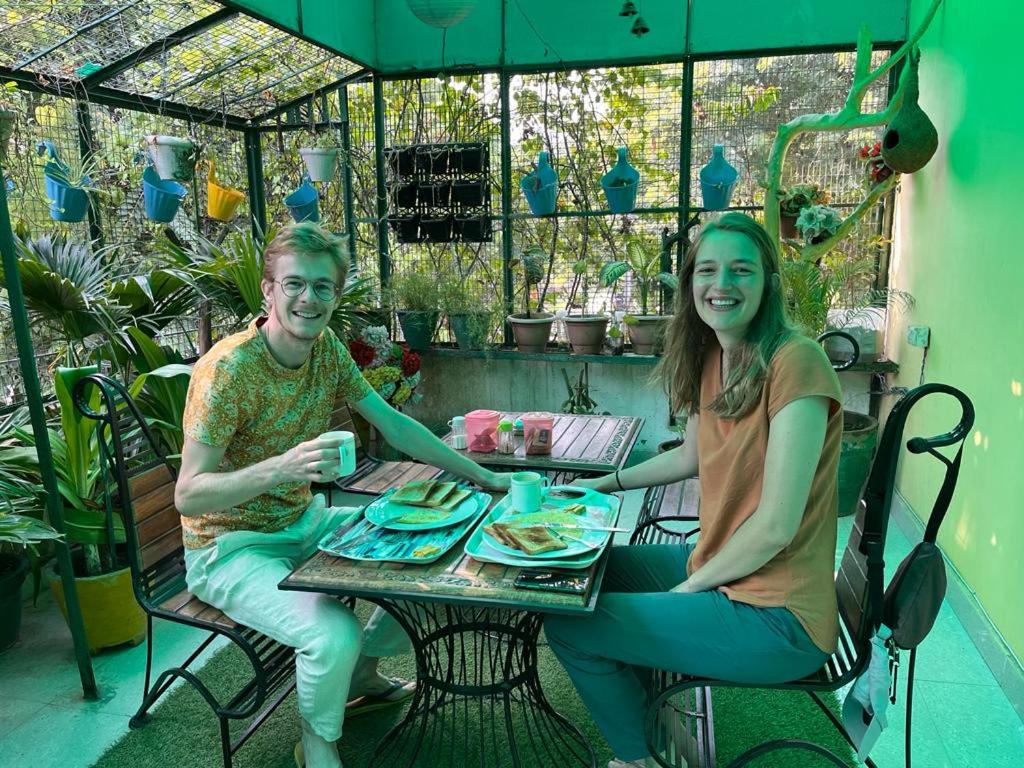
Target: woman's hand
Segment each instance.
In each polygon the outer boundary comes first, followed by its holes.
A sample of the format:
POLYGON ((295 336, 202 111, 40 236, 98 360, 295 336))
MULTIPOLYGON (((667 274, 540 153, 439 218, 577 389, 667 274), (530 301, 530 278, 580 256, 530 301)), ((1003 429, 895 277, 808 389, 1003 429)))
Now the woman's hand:
POLYGON ((682 582, 671 589, 670 592, 688 594, 696 593, 704 590, 698 588, 689 580, 682 582))

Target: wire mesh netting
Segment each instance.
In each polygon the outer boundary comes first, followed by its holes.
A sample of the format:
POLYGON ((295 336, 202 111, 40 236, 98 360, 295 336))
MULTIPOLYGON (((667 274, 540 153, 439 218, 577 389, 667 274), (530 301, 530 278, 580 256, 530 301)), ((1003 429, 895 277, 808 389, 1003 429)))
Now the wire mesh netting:
MULTIPOLYGON (((854 54, 832 53, 694 62, 693 101, 684 108, 685 68, 681 63, 512 75, 510 79, 511 208, 502 211, 500 77, 486 74, 384 80, 384 166, 388 267, 399 283, 411 273, 426 273, 442 288, 449 306, 472 304, 493 308, 491 340, 500 340, 506 290, 514 292, 515 310, 522 306, 521 273, 513 268, 511 286, 504 285, 504 237, 510 236, 513 258, 534 245, 547 253, 550 268, 540 287, 546 309, 573 313, 665 311, 660 291, 634 268, 610 288, 597 285, 600 266, 627 255, 626 244, 637 243, 644 271, 660 269, 660 236, 702 206, 698 174, 717 143, 741 173, 731 206, 758 212, 765 196, 759 183, 778 124, 801 114, 839 110, 852 83, 854 54), (561 181, 557 214, 533 217, 518 186, 541 150, 549 151, 561 181), (613 165, 619 145, 642 175, 634 212, 610 214, 599 179, 613 165), (466 242, 454 224, 458 216, 480 219, 480 242, 466 242), (456 182, 481 192, 469 208, 453 203, 456 182), (401 234, 402 216, 418 214, 414 238, 401 234), (447 218, 442 237, 428 232, 423 221, 447 218), (469 147, 480 168, 451 160, 469 147), (400 152, 411 148, 411 171, 403 170, 400 152), (691 210, 679 209, 688 183, 691 210), (439 187, 447 186, 448 203, 438 200, 439 187), (693 122, 690 136, 681 135, 688 118, 693 122)), ((53 69, 55 94, 5 89, 6 100, 17 116, 4 165, 11 217, 22 234, 52 232, 80 242, 101 235, 111 276, 159 265, 156 245, 165 226, 147 219, 140 180, 146 161, 142 137, 156 133, 192 139, 200 148, 200 167, 169 227, 186 243, 223 235, 222 225, 207 216, 207 160, 214 160, 220 185, 249 192, 244 135, 226 118, 181 121, 141 101, 138 109, 77 101, 87 94, 58 77, 85 77, 63 64, 53 69), (54 223, 35 146, 45 140, 68 163, 80 163, 85 136, 89 172, 102 193, 93 197, 96 216, 77 223, 54 223)), ((135 65, 107 84, 229 112, 239 105, 253 115, 284 104, 278 115, 259 125, 267 221, 272 228, 293 218, 283 200, 303 183, 301 147, 341 147, 344 168, 329 181, 317 183, 321 221, 331 232, 345 232, 348 212, 354 220, 355 257, 361 276, 380 277, 373 87, 367 80, 346 84, 347 116, 335 89, 290 106, 287 99, 326 85, 355 68, 341 61, 325 62, 320 48, 289 47, 280 55, 279 31, 236 16, 135 65), (345 211, 347 176, 351 178, 352 212, 345 211), (281 65, 276 84, 267 64, 281 65), (345 151, 345 116, 351 145, 345 151)), ((77 3, 57 9, 44 3, 17 3, 0 13, 6 35, 16 28, 33 31, 17 51, 7 46, 7 67, 35 56, 34 64, 49 65, 61 49, 101 66, 216 10, 211 4, 170 3, 141 37, 112 29, 138 26, 145 3, 77 3)), ((866 195, 866 171, 856 150, 879 137, 880 129, 804 135, 791 146, 784 183, 813 182, 829 191, 831 204, 848 211, 866 195)), ((834 300, 881 282, 889 223, 883 200, 824 263, 846 270, 834 300)), ((197 331, 193 308, 160 330, 161 337, 187 353, 195 351, 197 331)), ((887 83, 881 80, 866 93, 864 111, 876 111, 886 103, 887 83)), ((35 340, 41 358, 51 362, 62 349, 58 337, 43 335, 35 340)), ((15 357, 10 333, 0 318, 0 370, 15 357)), ((231 227, 240 232, 249 229, 249 198, 241 204, 231 227)), ((12 365, 0 371, 0 387, 14 400, 12 365)), ((216 318, 225 333, 232 328, 228 316, 216 318)))

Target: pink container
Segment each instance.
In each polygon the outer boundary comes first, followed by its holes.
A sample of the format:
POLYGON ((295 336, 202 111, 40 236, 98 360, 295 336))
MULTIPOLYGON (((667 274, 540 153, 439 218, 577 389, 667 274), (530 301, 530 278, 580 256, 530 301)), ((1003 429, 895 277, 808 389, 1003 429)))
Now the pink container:
POLYGON ((526 454, 550 454, 552 450, 554 415, 544 412, 532 412, 521 415, 524 433, 524 448, 526 454))
POLYGON ((495 452, 497 446, 497 429, 501 413, 493 410, 479 409, 465 414, 465 425, 468 451, 483 453, 495 452))

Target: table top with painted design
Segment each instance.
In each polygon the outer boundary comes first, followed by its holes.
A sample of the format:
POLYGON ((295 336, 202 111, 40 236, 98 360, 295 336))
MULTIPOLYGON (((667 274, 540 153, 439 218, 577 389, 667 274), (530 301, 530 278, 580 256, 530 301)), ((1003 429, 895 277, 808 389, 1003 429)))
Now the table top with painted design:
MULTIPOLYGON (((606 473, 623 468, 645 422, 641 417, 573 414, 554 414, 554 438, 550 455, 525 453, 522 434, 515 435, 516 449, 515 454, 485 453, 455 449, 460 453, 477 462, 488 466, 540 470, 565 470, 583 473, 606 473)), ((502 412, 502 416, 516 419, 522 412, 502 412)), ((450 444, 451 433, 442 438, 450 444)))
MULTIPOLYGON (((472 528, 450 551, 432 564, 364 562, 335 556, 319 551, 298 567, 279 584, 282 589, 318 592, 342 596, 456 603, 462 605, 535 611, 545 613, 591 613, 595 607, 607 561, 607 551, 587 569, 580 570, 590 575, 589 592, 583 595, 515 588, 512 583, 523 568, 477 561, 464 552, 465 544, 472 532, 472 528)), ((492 504, 503 495, 492 494, 492 504)), ((535 567, 543 567, 543 560, 538 560, 535 567)))

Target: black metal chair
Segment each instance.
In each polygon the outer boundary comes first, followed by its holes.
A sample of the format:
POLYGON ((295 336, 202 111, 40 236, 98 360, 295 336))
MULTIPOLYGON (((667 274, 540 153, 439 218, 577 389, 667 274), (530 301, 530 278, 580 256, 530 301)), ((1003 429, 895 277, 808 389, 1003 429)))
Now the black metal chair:
MULTIPOLYGON (((911 454, 931 453, 946 465, 945 478, 932 512, 929 530, 932 540, 951 497, 957 479, 963 442, 973 426, 974 410, 970 400, 959 390, 943 384, 927 384, 912 390, 896 403, 886 423, 836 580, 840 617, 839 648, 818 672, 806 678, 776 685, 751 685, 713 679, 679 676, 654 696, 645 716, 645 733, 648 745, 658 764, 670 768, 682 763, 664 760, 657 751, 664 746, 666 712, 686 711, 694 691, 716 687, 763 688, 807 692, 846 740, 851 741, 841 723, 820 697, 821 692, 837 690, 856 679, 865 669, 870 658, 871 640, 882 622, 884 606, 890 597, 884 593, 884 549, 904 428, 911 409, 926 396, 939 393, 955 397, 962 408, 959 422, 950 432, 930 438, 913 438, 905 443, 911 454), (951 461, 934 449, 960 443, 955 460, 951 461)), ((799 749, 818 754, 836 765, 846 766, 842 759, 827 748, 802 740, 780 738, 749 749, 730 763, 730 768, 745 765, 759 756, 782 749, 799 749)), ((910 743, 908 715, 907 758, 909 766, 910 743)))
POLYGON ((184 555, 179 514, 173 505, 176 470, 163 447, 123 385, 107 376, 95 373, 78 381, 73 390, 75 406, 81 414, 99 422, 98 438, 106 475, 108 525, 112 526, 113 514, 121 514, 135 595, 147 616, 147 654, 143 702, 129 724, 134 729, 149 721, 148 711, 178 677, 190 683, 208 704, 219 722, 224 767, 231 768, 233 755, 294 688, 294 649, 279 643, 254 630, 238 624, 217 609, 197 599, 186 589, 184 555), (237 646, 252 666, 252 676, 231 697, 222 702, 189 667, 217 636, 225 638, 237 646), (210 632, 182 664, 164 670, 151 682, 153 655, 153 618, 181 624, 210 632), (232 740, 230 722, 250 720, 242 733, 232 740), (90 395, 98 389, 100 396, 99 411, 90 405, 90 395))

